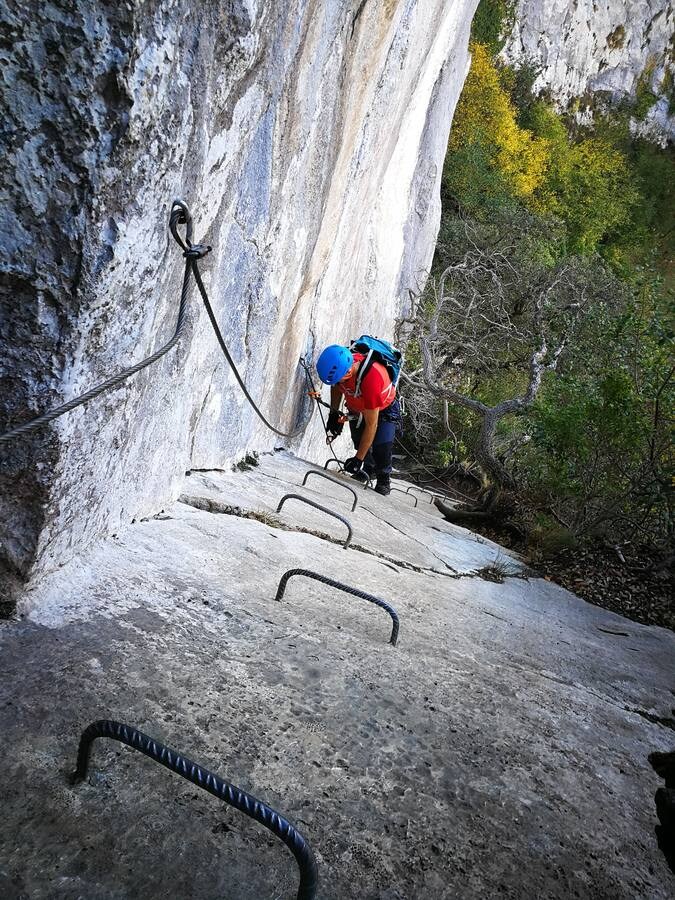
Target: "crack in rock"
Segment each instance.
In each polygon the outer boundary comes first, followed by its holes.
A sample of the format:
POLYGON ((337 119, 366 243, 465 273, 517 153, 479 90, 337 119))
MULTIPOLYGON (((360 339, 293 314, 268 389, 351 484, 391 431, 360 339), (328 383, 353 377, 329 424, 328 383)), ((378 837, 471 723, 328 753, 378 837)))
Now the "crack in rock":
MULTIPOLYGON (((344 541, 329 534, 302 526, 296 526, 288 525, 269 513, 255 511, 246 509, 207 497, 182 494, 178 497, 179 502, 205 512, 228 515, 257 521, 269 527, 290 532, 308 534, 342 547, 344 541)), ((450 571, 446 572, 431 568, 416 565, 408 561, 398 559, 356 543, 352 543, 350 549, 369 555, 407 570, 422 574, 433 574, 455 579, 480 577, 476 572, 458 573, 441 560, 450 571)))
MULTIPOLYGON (((426 550, 447 568, 453 576, 459 576, 457 570, 452 567, 440 556, 426 544, 416 538, 412 537, 384 518, 378 515, 366 506, 362 505, 361 509, 371 514, 372 516, 388 525, 408 540, 411 540, 418 544, 426 550)), ((442 575, 447 573, 438 573, 442 575)))
MULTIPOLYGON (((224 514, 257 521, 269 527, 289 532, 307 534, 341 547, 343 546, 343 540, 323 532, 303 526, 295 526, 285 523, 270 513, 246 509, 207 497, 182 494, 177 501, 202 511, 218 514, 224 514)), ((419 574, 436 575, 457 580, 462 579, 483 578, 482 570, 459 573, 431 550, 429 552, 443 564, 448 571, 417 565, 356 543, 352 543, 350 549, 372 556, 382 561, 385 565, 390 564, 419 574)), ((528 572, 508 574, 504 576, 515 579, 528 580, 528 572)), ((372 511, 362 506, 375 517, 377 517, 372 511)), ((419 545, 429 549, 427 546, 418 541, 419 545)), ((404 532, 400 532, 403 536, 408 537, 404 532)))
POLYGON ((665 727, 675 731, 675 718, 661 716, 636 708, 625 706, 625 710, 636 714, 651 723, 665 727))

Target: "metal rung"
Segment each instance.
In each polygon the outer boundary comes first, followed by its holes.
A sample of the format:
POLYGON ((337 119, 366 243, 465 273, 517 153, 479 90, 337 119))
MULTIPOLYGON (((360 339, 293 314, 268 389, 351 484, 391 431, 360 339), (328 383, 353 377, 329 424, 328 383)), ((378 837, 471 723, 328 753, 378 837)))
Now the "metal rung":
POLYGON ((414 495, 402 490, 402 489, 391 486, 391 490, 399 492, 407 496, 415 501, 415 507, 417 507, 418 503, 418 498, 414 495))
POLYGON ((301 485, 305 486, 310 475, 315 475, 323 478, 348 490, 353 495, 354 499, 352 507, 352 512, 356 507, 358 498, 355 490, 351 487, 340 480, 333 477, 326 472, 315 470, 309 470, 305 475, 301 485))
POLYGON ((418 491, 430 497, 430 505, 434 499, 434 495, 422 488, 415 486, 411 486, 406 489, 406 493, 412 490, 418 491))
POLYGON ((300 872, 300 882, 296 900, 315 900, 318 880, 318 869, 311 847, 290 822, 264 803, 133 727, 113 720, 99 720, 89 725, 82 733, 79 744, 76 769, 70 779, 73 784, 80 782, 86 777, 93 740, 103 737, 116 740, 140 752, 257 821, 282 840, 295 856, 300 872))
POLYGON ((339 589, 357 597, 368 601, 387 611, 391 617, 393 622, 390 642, 394 647, 397 643, 399 631, 399 619, 396 610, 387 602, 377 597, 345 584, 309 570, 301 569, 293 569, 285 572, 279 583, 275 600, 280 601, 283 597, 288 580, 295 575, 302 575, 339 589))
POLYGON ((280 512, 283 505, 287 499, 295 499, 301 502, 305 503, 334 517, 341 521, 348 528, 348 536, 343 546, 347 549, 352 539, 352 527, 348 520, 339 514, 314 501, 294 493, 290 493, 282 497, 279 503, 276 511, 280 512))

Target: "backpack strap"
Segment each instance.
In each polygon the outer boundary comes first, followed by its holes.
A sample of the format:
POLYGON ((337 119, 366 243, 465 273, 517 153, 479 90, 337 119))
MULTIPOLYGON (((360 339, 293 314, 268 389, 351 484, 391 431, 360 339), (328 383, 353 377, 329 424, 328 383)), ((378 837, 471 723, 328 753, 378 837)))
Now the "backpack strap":
POLYGON ((371 365, 374 351, 371 347, 366 357, 361 364, 358 371, 355 387, 355 397, 359 397, 361 394, 361 387, 362 381, 371 365))
POLYGON ((398 372, 395 379, 393 383, 395 389, 398 389, 398 385, 401 375, 403 368, 404 362, 404 358, 403 354, 397 350, 399 358, 399 365, 398 372))

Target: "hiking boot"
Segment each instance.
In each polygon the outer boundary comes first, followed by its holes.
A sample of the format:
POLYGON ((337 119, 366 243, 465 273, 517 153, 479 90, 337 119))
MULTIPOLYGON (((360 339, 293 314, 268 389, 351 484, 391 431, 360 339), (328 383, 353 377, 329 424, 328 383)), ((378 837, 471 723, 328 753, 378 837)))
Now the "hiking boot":
POLYGON ((384 496, 391 494, 390 478, 378 478, 374 491, 384 496))

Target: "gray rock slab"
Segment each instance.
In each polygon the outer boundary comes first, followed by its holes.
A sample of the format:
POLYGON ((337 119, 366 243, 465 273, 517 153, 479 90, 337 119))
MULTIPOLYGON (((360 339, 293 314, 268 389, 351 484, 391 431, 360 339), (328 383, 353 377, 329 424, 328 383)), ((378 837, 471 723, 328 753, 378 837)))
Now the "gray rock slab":
MULTIPOLYGON (((417 571, 390 546, 387 558, 351 548, 306 532, 178 502, 54 572, 23 602, 21 619, 0 628, 0 728, 6 755, 0 775, 4 828, 0 830, 1 896, 39 898, 294 897, 297 885, 296 865, 287 850, 264 830, 193 786, 112 741, 95 744, 88 781, 75 789, 67 783, 80 731, 89 721, 108 716, 134 724, 271 804, 293 821, 311 842, 320 865, 320 898, 526 897, 661 898, 671 897, 674 879, 656 845, 653 795, 660 782, 646 762, 649 751, 671 749, 675 635, 663 629, 641 626, 588 604, 549 582, 518 573, 499 583, 430 568, 417 571), (399 645, 388 644, 391 621, 382 609, 305 578, 291 578, 281 602, 273 600, 282 572, 302 566, 346 581, 393 603, 402 619, 399 645)), ((277 455, 251 471, 218 474, 217 491, 240 509, 268 513, 302 464, 277 455)), ((404 500, 396 506, 421 545, 441 518, 421 507, 408 510, 404 500)), ((367 496, 375 526, 399 501, 367 496)))
POLYGON ((319 531, 344 542, 348 534, 345 526, 325 513, 294 499, 286 501, 278 514, 276 508, 285 494, 294 493, 325 506, 349 520, 353 530, 353 545, 372 553, 394 558, 401 563, 420 568, 454 574, 472 572, 495 564, 511 573, 522 572, 524 567, 509 551, 467 530, 447 522, 429 501, 429 495, 419 495, 418 504, 403 493, 411 484, 397 479, 393 482, 399 489, 384 497, 364 487, 350 477, 335 473, 333 466, 330 475, 357 491, 358 507, 352 512, 353 495, 349 491, 321 477, 312 476, 302 485, 306 472, 324 470, 281 450, 259 457, 259 465, 250 470, 246 479, 242 479, 237 471, 192 472, 185 482, 182 498, 185 503, 197 503, 206 500, 248 511, 264 512, 277 518, 288 527, 319 531))

